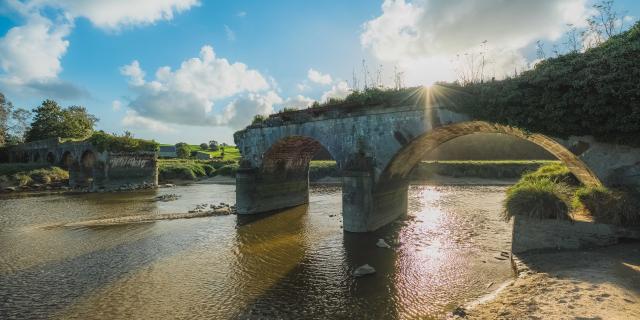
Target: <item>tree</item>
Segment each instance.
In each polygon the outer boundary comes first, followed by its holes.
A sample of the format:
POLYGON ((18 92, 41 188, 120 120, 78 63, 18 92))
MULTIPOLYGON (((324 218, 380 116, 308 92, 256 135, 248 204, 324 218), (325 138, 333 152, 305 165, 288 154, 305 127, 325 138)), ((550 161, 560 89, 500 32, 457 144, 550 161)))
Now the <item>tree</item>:
POLYGON ((26 134, 26 140, 29 141, 58 137, 63 138, 71 138, 84 139, 88 137, 93 133, 95 123, 99 120, 94 116, 89 114, 85 108, 80 106, 71 106, 65 109, 59 106, 57 102, 53 100, 44 100, 42 105, 32 110, 35 114, 31 127, 26 134))
POLYGON ((7 138, 8 133, 9 135, 9 121, 13 109, 13 105, 10 101, 6 100, 5 96, 0 92, 0 145, 5 145, 7 138))
POLYGON ((219 146, 218 142, 216 140, 213 140, 209 141, 209 148, 213 151, 217 151, 219 146))
POLYGON ((7 136, 7 143, 12 145, 21 143, 25 143, 26 134, 29 130, 29 120, 31 117, 31 112, 22 108, 18 108, 12 111, 11 116, 9 128, 9 133, 7 136))
POLYGON ((181 158, 186 159, 190 157, 190 149, 188 144, 183 142, 182 142, 175 144, 176 149, 176 153, 178 158, 181 158))
POLYGON ((206 143, 201 143, 200 145, 200 149, 205 150, 209 149, 208 148, 208 144, 206 143))

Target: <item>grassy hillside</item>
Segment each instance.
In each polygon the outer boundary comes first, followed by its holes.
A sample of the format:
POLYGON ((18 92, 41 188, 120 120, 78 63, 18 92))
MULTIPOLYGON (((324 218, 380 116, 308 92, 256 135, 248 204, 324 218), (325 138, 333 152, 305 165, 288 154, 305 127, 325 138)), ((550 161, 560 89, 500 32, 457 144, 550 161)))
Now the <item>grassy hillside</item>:
MULTIPOLYGON (((221 161, 239 161, 241 156, 239 151, 237 147, 235 146, 220 147, 218 151, 213 151, 209 149, 203 149, 198 145, 189 145, 190 150, 191 152, 196 151, 204 152, 209 154, 213 157, 219 157, 222 152, 223 147, 224 149, 224 157, 221 161)), ((161 144, 161 146, 173 146, 173 144, 161 144)))

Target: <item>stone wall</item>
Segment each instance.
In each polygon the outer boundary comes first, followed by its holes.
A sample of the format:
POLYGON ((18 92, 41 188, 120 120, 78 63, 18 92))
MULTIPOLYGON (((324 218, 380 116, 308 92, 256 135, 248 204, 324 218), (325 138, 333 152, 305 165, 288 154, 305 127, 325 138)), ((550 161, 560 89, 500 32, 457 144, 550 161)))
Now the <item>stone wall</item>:
POLYGON ((621 238, 640 239, 640 229, 629 229, 612 225, 579 221, 572 221, 549 219, 542 220, 519 216, 515 216, 514 219, 512 243, 512 253, 521 253, 529 251, 558 250, 576 249, 612 245, 618 243, 621 238))

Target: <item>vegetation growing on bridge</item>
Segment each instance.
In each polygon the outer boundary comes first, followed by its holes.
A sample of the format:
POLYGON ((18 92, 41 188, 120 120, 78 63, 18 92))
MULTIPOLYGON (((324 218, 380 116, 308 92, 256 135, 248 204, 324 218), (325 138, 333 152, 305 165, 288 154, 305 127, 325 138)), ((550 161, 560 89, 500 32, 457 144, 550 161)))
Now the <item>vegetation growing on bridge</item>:
POLYGON ((640 51, 640 22, 627 31, 612 37, 598 46, 587 50, 583 53, 574 52, 541 61, 532 70, 526 71, 516 77, 503 80, 480 83, 472 83, 463 87, 455 84, 443 85, 443 93, 453 102, 450 106, 480 119, 518 127, 533 132, 538 132, 563 137, 571 135, 592 135, 601 140, 635 145, 639 145, 640 127, 640 51))
POLYGON ((93 133, 91 137, 87 140, 101 152, 105 151, 118 152, 127 152, 148 151, 155 152, 159 150, 159 144, 152 140, 146 140, 134 138, 132 134, 128 132, 120 136, 106 133, 103 131, 98 131, 93 133))

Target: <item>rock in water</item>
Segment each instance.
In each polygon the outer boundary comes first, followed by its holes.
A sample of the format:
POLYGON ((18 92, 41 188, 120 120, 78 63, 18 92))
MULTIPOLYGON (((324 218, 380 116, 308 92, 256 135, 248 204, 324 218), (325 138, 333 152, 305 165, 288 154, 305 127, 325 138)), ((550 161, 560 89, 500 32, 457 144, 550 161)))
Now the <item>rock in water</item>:
POLYGON ((377 243, 376 244, 377 247, 384 248, 391 248, 391 246, 387 243, 386 242, 384 239, 378 239, 377 243))
POLYGON ((373 267, 367 264, 366 264, 357 268, 353 273, 354 276, 359 277, 366 276, 364 275, 374 274, 376 271, 373 267))

